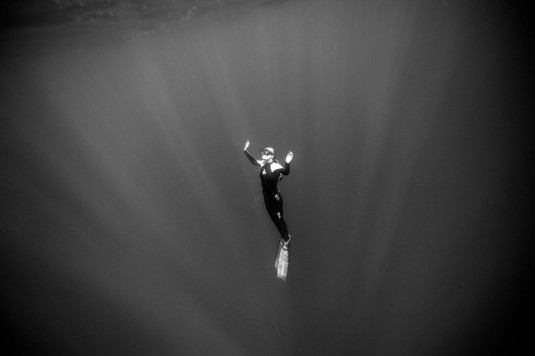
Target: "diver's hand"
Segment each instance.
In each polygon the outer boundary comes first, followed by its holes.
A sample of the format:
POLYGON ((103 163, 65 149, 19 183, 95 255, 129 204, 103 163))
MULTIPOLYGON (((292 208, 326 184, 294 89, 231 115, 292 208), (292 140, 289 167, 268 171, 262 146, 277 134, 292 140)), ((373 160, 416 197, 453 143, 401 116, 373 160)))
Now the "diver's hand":
POLYGON ((290 151, 286 157, 286 163, 290 163, 293 158, 293 153, 290 151))
POLYGON ((249 141, 247 140, 245 144, 244 151, 246 151, 249 146, 249 141))

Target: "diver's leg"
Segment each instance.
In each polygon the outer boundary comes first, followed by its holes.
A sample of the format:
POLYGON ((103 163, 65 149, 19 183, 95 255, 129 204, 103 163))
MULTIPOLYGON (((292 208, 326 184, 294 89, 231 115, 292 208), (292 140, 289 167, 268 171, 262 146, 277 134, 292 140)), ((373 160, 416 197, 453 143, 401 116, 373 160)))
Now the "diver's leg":
POLYGON ((265 195, 265 202, 266 208, 271 219, 275 225, 280 234, 282 239, 286 241, 288 238, 287 227, 282 214, 282 198, 280 193, 270 195, 265 195))
POLYGON ((289 240, 290 236, 288 232, 288 228, 283 216, 283 199, 281 194, 277 193, 274 197, 275 201, 275 217, 276 219, 274 221, 281 236, 281 237, 286 244, 289 240))

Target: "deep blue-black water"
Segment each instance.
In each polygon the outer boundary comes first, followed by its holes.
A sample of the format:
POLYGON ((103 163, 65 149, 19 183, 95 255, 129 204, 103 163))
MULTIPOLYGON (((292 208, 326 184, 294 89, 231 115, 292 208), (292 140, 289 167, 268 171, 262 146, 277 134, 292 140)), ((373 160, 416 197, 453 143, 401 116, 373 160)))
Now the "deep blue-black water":
POLYGON ((532 139, 531 64, 531 8, 457 1, 291 1, 78 1, 52 1, 4 2, 0 38, 0 225, 3 322, 8 326, 5 346, 20 354, 49 355, 477 355, 492 352, 508 354, 527 345, 530 335, 523 322, 533 317, 528 240, 534 228, 530 143, 532 139), (281 163, 292 150, 291 174, 278 183, 284 199, 284 213, 292 238, 288 281, 277 280, 273 264, 279 236, 262 203, 259 172, 242 153, 246 140, 257 159, 262 147, 273 146, 281 163))

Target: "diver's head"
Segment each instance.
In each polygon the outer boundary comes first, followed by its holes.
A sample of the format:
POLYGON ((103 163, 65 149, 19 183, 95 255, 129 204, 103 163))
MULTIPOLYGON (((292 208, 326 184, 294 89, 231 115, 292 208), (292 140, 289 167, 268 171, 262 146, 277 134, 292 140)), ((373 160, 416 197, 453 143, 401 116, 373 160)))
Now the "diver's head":
POLYGON ((263 160, 265 160, 265 161, 274 159, 275 155, 275 153, 274 149, 270 147, 267 147, 260 150, 260 152, 263 160))

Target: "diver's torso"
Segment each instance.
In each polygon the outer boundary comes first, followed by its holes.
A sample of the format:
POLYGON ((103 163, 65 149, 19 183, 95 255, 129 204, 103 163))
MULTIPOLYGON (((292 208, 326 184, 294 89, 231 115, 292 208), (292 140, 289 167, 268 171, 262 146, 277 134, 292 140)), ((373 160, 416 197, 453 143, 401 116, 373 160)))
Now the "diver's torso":
POLYGON ((280 178, 282 167, 279 163, 275 162, 270 163, 264 164, 261 168, 260 173, 260 177, 262 185, 263 192, 277 192, 277 185, 280 178))

